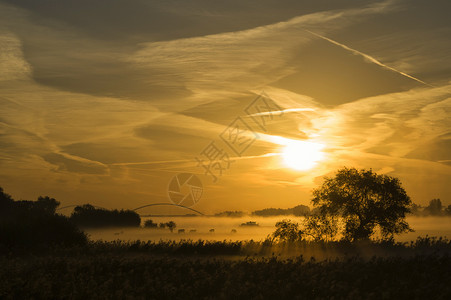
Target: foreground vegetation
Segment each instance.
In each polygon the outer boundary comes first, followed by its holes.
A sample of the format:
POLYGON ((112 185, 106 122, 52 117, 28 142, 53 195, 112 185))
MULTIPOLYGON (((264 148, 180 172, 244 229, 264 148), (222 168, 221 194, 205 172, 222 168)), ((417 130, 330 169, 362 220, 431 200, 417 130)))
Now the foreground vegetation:
POLYGON ((41 249, 29 252, 14 252, 0 256, 0 299, 49 299, 67 299, 128 298, 139 299, 272 299, 276 298, 339 299, 395 299, 399 298, 426 299, 449 299, 451 295, 451 242, 443 239, 424 238, 408 244, 381 242, 353 243, 340 242, 330 243, 304 242, 292 243, 250 242, 211 242, 201 241, 161 242, 156 243, 148 242, 93 242, 81 247, 41 249), (336 253, 325 260, 309 258, 308 253, 336 253), (289 258, 280 257, 280 253, 288 253, 290 249, 302 255, 289 258))

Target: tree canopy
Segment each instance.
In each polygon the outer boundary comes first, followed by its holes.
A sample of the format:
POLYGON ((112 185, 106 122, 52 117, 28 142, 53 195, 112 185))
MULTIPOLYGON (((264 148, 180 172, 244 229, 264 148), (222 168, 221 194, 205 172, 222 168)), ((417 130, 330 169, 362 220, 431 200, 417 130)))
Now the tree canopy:
POLYGON ((408 213, 412 202, 401 184, 400 180, 394 177, 377 174, 371 170, 358 170, 354 168, 341 168, 333 178, 326 177, 324 183, 318 188, 313 191, 313 205, 318 208, 321 215, 329 215, 342 216, 344 223, 344 227, 343 234, 346 239, 352 240, 365 239, 370 237, 378 228, 384 238, 392 238, 394 234, 412 231, 405 220, 406 213, 408 213))

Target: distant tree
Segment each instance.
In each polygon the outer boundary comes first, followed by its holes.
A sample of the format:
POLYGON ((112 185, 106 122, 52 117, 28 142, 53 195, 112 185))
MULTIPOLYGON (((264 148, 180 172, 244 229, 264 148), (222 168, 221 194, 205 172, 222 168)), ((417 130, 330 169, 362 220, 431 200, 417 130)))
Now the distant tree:
POLYGON ((225 212, 216 213, 215 216, 218 217, 243 217, 245 215, 243 211, 223 211, 225 212))
POLYGON ((435 215, 441 215, 442 213, 442 204, 440 199, 434 199, 430 200, 429 204, 425 209, 426 214, 435 215))
POLYGON ((170 221, 166 223, 166 227, 169 228, 169 229, 172 233, 173 231, 176 227, 176 223, 172 221, 170 221))
POLYGON ((146 220, 144 224, 144 227, 147 228, 157 228, 158 226, 158 224, 153 222, 153 220, 149 220, 151 219, 147 220, 146 220))
POLYGON ((166 225, 168 224, 164 223, 160 223, 159 226, 160 229, 162 229, 166 228, 166 225))
POLYGON ((325 216, 339 216, 343 218, 344 224, 343 236, 347 239, 352 240, 367 239, 374 233, 376 228, 379 228, 381 233, 384 238, 392 238, 394 234, 412 231, 405 219, 407 213, 412 202, 401 185, 401 182, 397 178, 385 175, 379 175, 370 170, 358 170, 354 168, 343 168, 338 171, 334 178, 330 178, 326 177, 323 185, 313 191, 313 197, 312 201, 315 207, 319 208, 320 215, 325 216))
POLYGON ((448 206, 444 211, 445 214, 449 216, 451 216, 451 205, 448 205, 448 206))
POLYGON ((310 214, 310 208, 308 206, 304 205, 297 205, 291 209, 292 214, 296 216, 306 216, 310 214))
POLYGON ((301 216, 305 216, 309 214, 311 209, 307 206, 303 205, 299 205, 292 208, 283 209, 281 208, 266 208, 261 210, 257 210, 253 212, 252 211, 252 215, 263 216, 284 216, 288 215, 301 216))
POLYGON ((251 227, 258 226, 260 225, 254 221, 250 221, 240 224, 241 227, 247 226, 251 227))
POLYGON ((414 215, 421 215, 422 213, 422 207, 420 205, 413 203, 412 204, 410 208, 410 213, 414 215))

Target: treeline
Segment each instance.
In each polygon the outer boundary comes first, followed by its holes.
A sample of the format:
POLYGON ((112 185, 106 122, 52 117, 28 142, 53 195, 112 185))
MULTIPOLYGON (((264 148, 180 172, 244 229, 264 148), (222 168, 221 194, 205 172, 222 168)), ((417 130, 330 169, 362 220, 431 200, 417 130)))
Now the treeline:
MULTIPOLYGON (((82 205, 76 207, 70 217, 65 216, 57 213, 57 209, 60 203, 53 198, 40 196, 36 201, 24 200, 15 200, 0 187, 0 248, 23 247, 27 248, 42 245, 62 244, 67 245, 78 245, 87 243, 87 236, 80 228, 119 227, 139 227, 141 224, 141 218, 136 212, 128 210, 109 210, 101 208, 97 208, 89 204, 82 205)), ((168 227, 172 232, 174 225, 170 224, 168 227)))
POLYGON ((56 209, 60 203, 54 199, 49 197, 40 197, 35 201, 30 201, 26 200, 16 201, 0 187, 0 248, 24 247, 27 248, 41 245, 60 244, 68 245, 83 244, 87 243, 87 237, 70 219, 62 215, 56 214, 56 209))
POLYGON ((309 207, 304 205, 299 205, 292 208, 285 209, 279 208, 268 208, 260 210, 253 211, 251 215, 260 216, 284 216, 288 215, 301 216, 305 216, 310 214, 311 212, 309 207))
POLYGON ((429 205, 424 207, 416 204, 413 204, 411 208, 410 209, 412 214, 418 216, 451 216, 451 205, 446 206, 448 207, 443 206, 443 205, 440 199, 433 199, 429 201, 429 205))
POLYGON ((141 223, 141 219, 138 213, 130 210, 109 210, 101 208, 97 208, 89 204, 84 205, 75 207, 73 212, 70 217, 71 221, 78 226, 83 227, 139 227, 141 223))
MULTIPOLYGON (((309 207, 304 205, 299 205, 292 208, 282 209, 284 208, 267 208, 259 210, 256 210, 250 213, 250 215, 255 216, 261 216, 265 217, 276 216, 286 216, 290 215, 299 216, 305 216, 309 215, 314 211, 311 211, 309 207)), ((249 213, 241 211, 226 211, 217 213, 213 216, 218 217, 241 217, 248 216, 249 213)))
POLYGON ((218 217, 238 217, 236 218, 242 217, 246 215, 246 213, 242 211, 226 211, 218 213, 217 213, 213 216, 218 217))

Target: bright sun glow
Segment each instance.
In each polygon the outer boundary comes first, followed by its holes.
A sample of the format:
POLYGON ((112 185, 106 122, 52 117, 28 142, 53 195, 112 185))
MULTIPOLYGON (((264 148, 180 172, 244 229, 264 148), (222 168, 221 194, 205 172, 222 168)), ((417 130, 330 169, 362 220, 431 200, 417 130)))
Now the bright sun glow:
POLYGON ((325 147, 321 144, 312 142, 300 141, 290 141, 283 150, 282 155, 285 164, 289 167, 298 170, 307 170, 313 168, 318 162, 324 158, 324 153, 320 151, 325 147))

